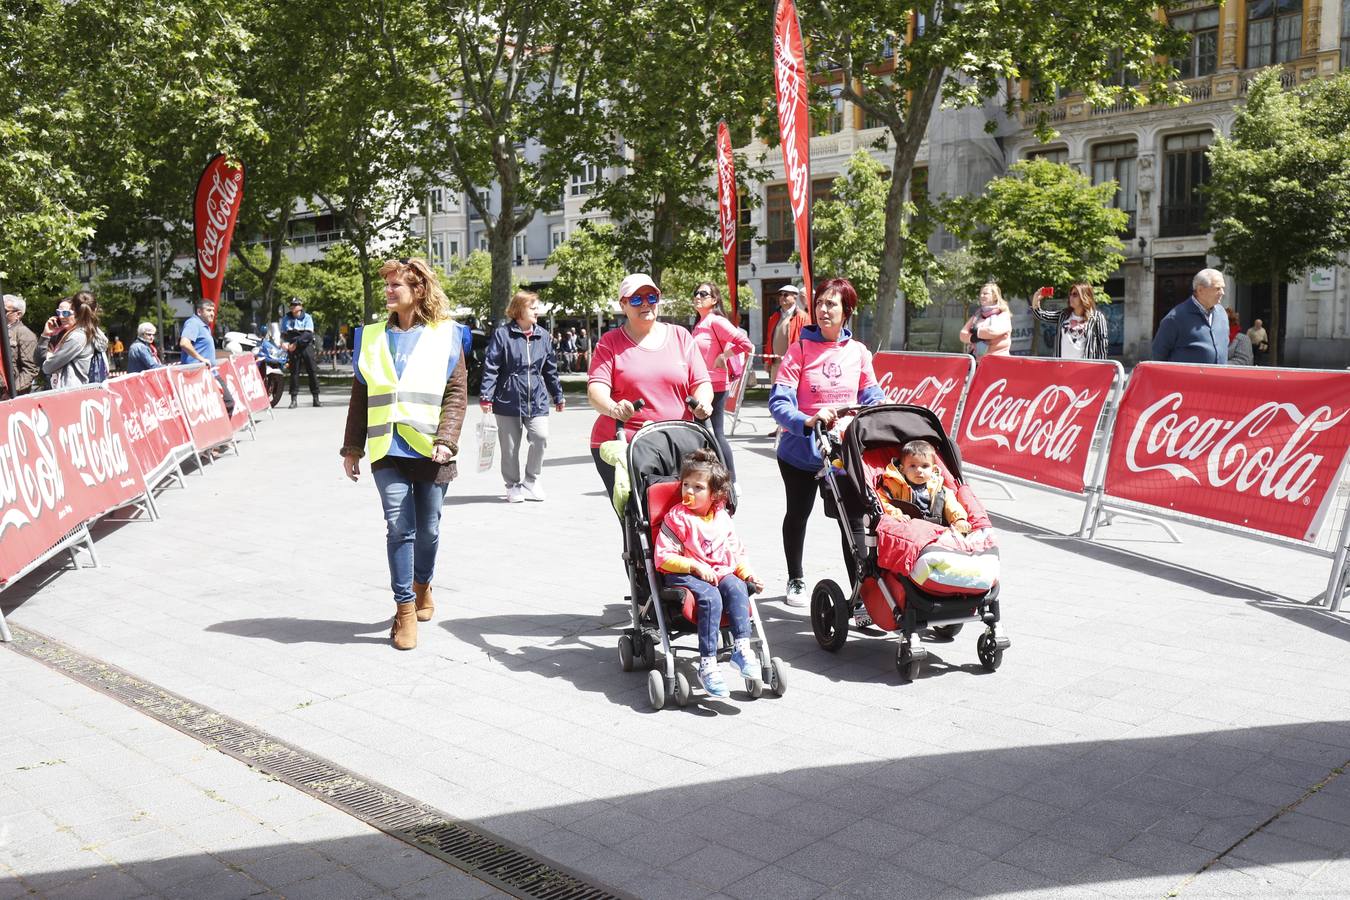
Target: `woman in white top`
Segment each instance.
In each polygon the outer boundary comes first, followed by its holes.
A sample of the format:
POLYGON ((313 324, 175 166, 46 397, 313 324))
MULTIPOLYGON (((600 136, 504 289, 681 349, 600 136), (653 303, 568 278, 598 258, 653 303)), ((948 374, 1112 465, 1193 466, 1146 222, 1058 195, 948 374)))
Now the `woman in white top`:
POLYGON ((1070 287, 1067 307, 1055 312, 1041 310, 1041 303, 1046 294, 1047 288, 1034 294, 1031 302, 1033 315, 1041 321, 1056 325, 1053 355, 1063 359, 1107 359, 1108 328, 1105 316, 1097 309, 1092 286, 1079 281, 1070 287))

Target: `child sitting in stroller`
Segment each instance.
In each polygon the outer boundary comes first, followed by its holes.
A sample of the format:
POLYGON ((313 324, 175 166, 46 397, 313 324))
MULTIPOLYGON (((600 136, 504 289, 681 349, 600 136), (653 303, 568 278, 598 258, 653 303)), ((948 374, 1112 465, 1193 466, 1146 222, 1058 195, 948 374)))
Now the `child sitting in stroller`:
POLYGON ((656 566, 667 586, 687 589, 696 597, 700 661, 699 680, 710 697, 726 698, 730 694, 718 667, 717 654, 720 623, 725 608, 735 646, 730 660, 745 679, 759 679, 759 666, 750 644, 750 604, 747 584, 762 591, 762 583, 752 572, 730 515, 725 508, 730 488, 730 474, 712 450, 702 448, 685 455, 680 468, 681 504, 667 513, 653 547, 656 566))
POLYGON ((967 513, 953 492, 946 489, 937 461, 937 451, 927 440, 917 439, 904 444, 897 457, 892 458, 880 477, 876 487, 876 493, 886 515, 904 521, 912 518, 897 504, 906 504, 915 508, 919 514, 918 518, 944 525, 961 534, 970 534, 971 528, 967 513))

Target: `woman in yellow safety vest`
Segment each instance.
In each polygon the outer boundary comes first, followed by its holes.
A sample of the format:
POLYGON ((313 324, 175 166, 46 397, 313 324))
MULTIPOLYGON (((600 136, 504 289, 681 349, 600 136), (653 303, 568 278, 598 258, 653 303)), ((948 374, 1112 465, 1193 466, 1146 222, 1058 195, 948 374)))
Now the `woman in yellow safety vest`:
POLYGON ((417 646, 417 621, 430 621, 434 610, 431 584, 438 544, 441 510, 448 483, 457 475, 455 459, 467 404, 467 374, 459 326, 449 318, 449 303, 432 268, 421 258, 387 260, 379 271, 385 282, 387 321, 356 329, 353 345, 354 375, 342 451, 345 475, 355 482, 360 476, 360 457, 369 453, 373 478, 380 493, 387 527, 387 554, 396 608, 391 635, 393 646, 403 651, 417 646))

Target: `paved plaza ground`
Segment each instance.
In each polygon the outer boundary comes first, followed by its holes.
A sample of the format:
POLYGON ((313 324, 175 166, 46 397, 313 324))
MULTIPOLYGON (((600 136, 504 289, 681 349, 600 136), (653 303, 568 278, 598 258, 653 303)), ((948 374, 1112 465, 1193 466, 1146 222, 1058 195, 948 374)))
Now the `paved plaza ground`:
MULTIPOLYGON (((1350 896, 1350 690, 1350 620, 1308 604, 1323 589, 1329 562, 1303 553, 1182 526, 1179 546, 1150 525, 1116 522, 1094 546, 1062 539, 1082 513, 1073 500, 1018 486, 1013 500, 977 483, 1001 531, 1004 617, 1013 642, 998 673, 981 671, 971 628, 948 644, 929 639, 930 662, 917 682, 899 684, 890 640, 855 634, 836 656, 818 649, 805 611, 783 606, 782 497, 764 410, 753 410, 734 443, 744 496, 737 526, 770 590, 759 607, 775 654, 791 663, 786 696, 699 702, 687 709, 649 710, 643 674, 620 672, 614 643, 628 616, 618 528, 588 456, 589 411, 555 414, 544 504, 506 505, 496 474, 464 473, 447 495, 435 589, 439 612, 412 653, 393 651, 382 520, 372 481, 346 482, 337 456, 344 412, 337 394, 328 408, 280 410, 253 441, 159 497, 163 520, 97 527, 102 568, 75 571, 54 562, 0 595, 12 623, 109 663, 446 812, 618 893, 644 898, 1350 896)), ((0 648, 0 897, 486 897, 497 891, 437 860, 19 653, 0 648)), ((808 535, 807 580, 843 576, 836 525, 816 511, 808 535)), ((464 457, 471 471, 474 442, 466 432, 464 457)))

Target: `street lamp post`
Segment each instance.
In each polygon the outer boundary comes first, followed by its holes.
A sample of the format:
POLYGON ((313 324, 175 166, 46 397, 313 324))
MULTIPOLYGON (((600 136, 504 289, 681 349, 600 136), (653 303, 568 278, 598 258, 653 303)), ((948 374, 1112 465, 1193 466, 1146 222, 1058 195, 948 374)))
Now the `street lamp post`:
POLYGON ((165 359, 166 348, 162 309, 163 303, 163 297, 161 279, 161 259, 160 244, 161 232, 166 224, 163 218, 158 216, 148 216, 146 220, 156 224, 153 239, 153 264, 154 292, 156 321, 160 356, 161 360, 165 359))

